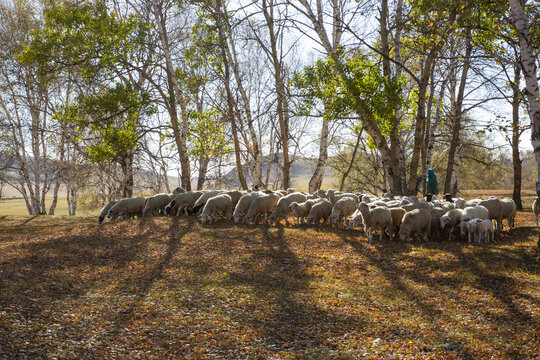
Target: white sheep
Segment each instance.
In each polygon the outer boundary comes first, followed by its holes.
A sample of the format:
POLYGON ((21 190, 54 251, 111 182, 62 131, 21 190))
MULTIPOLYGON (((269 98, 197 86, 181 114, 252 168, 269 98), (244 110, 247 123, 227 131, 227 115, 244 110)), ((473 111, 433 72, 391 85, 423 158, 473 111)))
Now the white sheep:
POLYGON ((484 200, 478 203, 478 206, 484 206, 488 210, 489 214, 489 220, 496 220, 496 230, 497 234, 502 228, 503 208, 503 204, 499 199, 495 198, 484 200))
POLYGON ((536 197, 533 202, 532 205, 532 209, 535 216, 536 221, 536 225, 539 226, 540 207, 540 201, 538 197, 536 197))
POLYGON ((121 199, 113 206, 109 210, 107 215, 109 219, 115 218, 124 219, 135 216, 140 217, 142 216, 142 212, 145 206, 146 201, 146 197, 137 197, 133 198, 125 198, 121 199))
POLYGON ((491 221, 492 220, 487 219, 483 220, 477 219, 476 226, 476 231, 478 235, 478 239, 480 243, 483 239, 487 244, 487 242, 492 241, 494 241, 494 234, 493 225, 491 221), (490 240, 490 236, 491 234, 491 238, 490 240))
POLYGON ((227 191, 226 194, 230 196, 232 201, 233 209, 235 208, 239 200, 242 196, 246 194, 246 192, 241 191, 237 190, 233 190, 231 191, 227 191))
POLYGON ((352 193, 343 193, 335 192, 330 194, 329 199, 332 203, 334 205, 340 200, 344 198, 353 198, 357 204, 360 202, 360 201, 357 195, 352 193))
POLYGON ((257 197, 253 199, 245 216, 244 222, 247 224, 254 223, 256 222, 259 216, 263 216, 266 224, 268 217, 268 213, 272 211, 280 198, 280 195, 276 193, 271 193, 269 194, 265 194, 261 196, 257 197))
POLYGON ((296 189, 292 188, 289 188, 285 191, 287 191, 287 194, 291 194, 296 192, 296 189))
POLYGON ((208 220, 210 224, 211 224, 217 220, 215 218, 218 213, 223 212, 228 221, 232 217, 233 209, 231 196, 227 194, 220 194, 211 198, 206 202, 200 217, 203 224, 208 220))
POLYGON ((362 216, 361 212, 357 209, 355 213, 352 215, 350 220, 349 221, 349 229, 353 229, 356 227, 363 226, 362 217, 362 216))
POLYGON ((357 202, 354 198, 350 197, 343 197, 334 204, 331 214, 329 217, 330 224, 335 225, 339 228, 345 225, 345 220, 350 216, 357 210, 357 202))
POLYGON ((452 209, 442 216, 441 215, 440 222, 440 228, 443 232, 446 226, 450 227, 449 228, 449 240, 451 241, 455 230, 458 225, 459 225, 461 217, 463 210, 461 209, 452 209))
POLYGON ((233 219, 235 224, 241 223, 245 216, 254 198, 259 197, 264 195, 264 193, 259 191, 253 191, 255 192, 250 192, 242 196, 239 200, 234 210, 233 219))
MULTIPOLYGON (((511 231, 514 226, 514 222, 517 210, 517 206, 513 199, 505 198, 500 200, 503 206, 503 214, 502 218, 507 219, 509 228, 511 231)), ((503 225, 501 221, 501 230, 503 227, 503 225)))
POLYGON ((465 222, 472 219, 476 218, 483 219, 489 219, 489 213, 487 209, 485 207, 481 206, 470 206, 472 207, 467 207, 462 210, 462 213, 460 217, 460 222, 465 222))
POLYGON ((161 193, 147 198, 145 206, 142 212, 142 217, 154 216, 159 214, 163 214, 165 208, 172 200, 170 195, 165 193, 161 193))
POLYGON ((318 198, 314 199, 309 199, 302 203, 293 202, 289 207, 297 221, 297 224, 304 223, 306 222, 307 216, 308 216, 312 206, 321 200, 321 198, 318 198))
POLYGON ((291 212, 290 206, 293 202, 302 203, 306 201, 307 199, 306 195, 298 192, 294 192, 282 197, 278 200, 277 204, 270 216, 270 224, 274 224, 284 218, 286 225, 289 225, 288 216, 291 212))
POLYGON ((390 214, 391 212, 392 222, 392 239, 394 239, 397 235, 404 216, 406 212, 405 210, 399 207, 395 207, 393 208, 389 208, 390 214))
POLYGON ((424 209, 416 209, 406 213, 404 216, 400 227, 399 234, 401 241, 405 241, 414 235, 423 235, 423 238, 426 242, 428 239, 428 235, 430 230, 431 222, 431 215, 429 211, 424 209))
POLYGON ((193 207, 196 201, 203 195, 203 191, 196 191, 194 192, 190 191, 187 192, 181 193, 174 196, 174 197, 165 208, 164 211, 165 215, 171 215, 179 216, 181 212, 183 212, 186 217, 193 207))
POLYGON ((461 198, 457 198, 454 202, 454 208, 457 209, 464 209, 465 207, 466 202, 465 200, 461 198))
POLYGON ((323 220, 323 225, 325 224, 332 211, 333 206, 331 202, 327 199, 320 199, 319 201, 313 204, 310 210, 307 218, 308 224, 319 224, 320 220, 323 220))
POLYGON ((443 215, 447 213, 448 212, 443 209, 438 207, 434 207, 430 212, 431 216, 431 221, 430 230, 436 238, 439 238, 441 231, 440 224, 440 220, 443 215))
MULTIPOLYGON (((118 202, 114 200, 109 202, 101 209, 100 214, 98 217, 98 223, 101 224, 107 215, 109 210, 118 202)), ((110 219, 113 220, 115 219, 110 219)))
POLYGON ((358 209, 362 215, 362 221, 364 225, 364 231, 368 239, 369 244, 373 241, 373 235, 374 231, 379 230, 380 232, 380 236, 379 238, 382 242, 383 236, 387 231, 390 237, 392 234, 392 218, 391 213, 389 209, 385 207, 376 207, 371 210, 369 206, 366 202, 361 202, 358 207, 358 209))
POLYGON ((210 190, 212 191, 204 192, 195 203, 193 207, 193 211, 194 215, 200 215, 205 204, 209 199, 217 195, 219 195, 227 192, 224 190, 210 190))
POLYGON ((320 189, 316 191, 315 195, 316 195, 320 198, 327 198, 326 192, 324 190, 320 189))
POLYGON ((459 223, 460 233, 461 231, 461 236, 463 236, 463 238, 466 234, 468 238, 468 242, 471 243, 471 236, 472 234, 475 244, 478 240, 477 225, 477 220, 481 221, 483 220, 477 219, 472 219, 467 221, 459 223))
POLYGON ((417 201, 407 205, 402 205, 401 208, 408 212, 414 210, 419 209, 423 209, 429 211, 433 208, 432 204, 428 202, 420 200, 417 200, 417 201))
POLYGON ((173 191, 173 195, 176 195, 181 193, 185 193, 186 191, 183 187, 180 186, 176 187, 173 191))

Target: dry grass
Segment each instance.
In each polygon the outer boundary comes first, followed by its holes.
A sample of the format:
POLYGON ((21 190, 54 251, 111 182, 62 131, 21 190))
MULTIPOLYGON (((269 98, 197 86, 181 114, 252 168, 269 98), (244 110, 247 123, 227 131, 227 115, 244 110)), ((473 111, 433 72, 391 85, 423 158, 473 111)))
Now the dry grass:
POLYGON ((43 217, 1 217, 0 226, 0 359, 68 358, 243 359, 454 359, 538 359, 540 343, 540 279, 537 242, 539 235, 530 212, 517 214, 517 229, 505 233, 492 245, 472 245, 461 242, 402 243, 398 242, 368 243, 360 231, 337 231, 329 229, 239 226, 224 223, 203 227, 194 219, 155 218, 97 225, 95 218, 43 217))

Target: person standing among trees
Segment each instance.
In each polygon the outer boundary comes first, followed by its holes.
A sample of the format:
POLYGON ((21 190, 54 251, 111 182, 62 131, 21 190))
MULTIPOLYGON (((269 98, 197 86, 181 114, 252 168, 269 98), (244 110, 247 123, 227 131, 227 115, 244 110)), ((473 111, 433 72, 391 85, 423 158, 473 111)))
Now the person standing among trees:
POLYGON ((437 178, 435 173, 433 169, 428 170, 426 191, 427 195, 427 201, 431 201, 433 196, 438 194, 438 189, 437 178))

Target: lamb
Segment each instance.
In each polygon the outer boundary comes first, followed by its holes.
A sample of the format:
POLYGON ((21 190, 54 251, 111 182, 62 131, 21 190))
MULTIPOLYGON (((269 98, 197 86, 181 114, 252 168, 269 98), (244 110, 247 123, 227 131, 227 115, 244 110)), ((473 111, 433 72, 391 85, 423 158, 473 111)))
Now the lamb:
POLYGON ((219 212, 223 212, 229 221, 231 217, 233 212, 232 200, 230 195, 226 194, 220 194, 211 198, 206 202, 200 217, 203 224, 208 220, 210 224, 216 221, 215 217, 219 212))
POLYGON ((414 210, 419 209, 423 209, 429 211, 434 207, 428 202, 424 201, 417 201, 407 205, 402 205, 401 208, 402 208, 408 212, 414 210))
POLYGON ((245 223, 249 224, 256 221, 259 216, 263 215, 266 223, 267 221, 267 216, 268 212, 272 211, 276 205, 281 196, 276 193, 271 193, 258 197, 254 198, 250 205, 245 218, 245 223))
POLYGON ((141 196, 142 197, 128 198, 124 198, 120 200, 113 206, 109 210, 107 215, 109 219, 116 217, 120 219, 124 219, 135 216, 141 217, 144 208, 146 203, 146 198, 141 196))
POLYGON ((480 219, 472 219, 465 222, 461 222, 459 225, 461 233, 461 236, 465 236, 467 234, 468 238, 468 242, 471 243, 471 235, 473 235, 475 243, 478 241, 477 226, 477 220, 480 221, 484 221, 480 219))
POLYGON ((466 203, 464 199, 459 198, 455 200, 454 204, 454 208, 457 209, 464 209, 466 203))
POLYGON ((399 207, 394 207, 396 208, 389 208, 390 214, 391 212, 392 222, 392 238, 394 238, 398 234, 399 228, 402 222, 402 220, 406 212, 405 210, 399 207))
MULTIPOLYGON (((98 223, 101 225, 104 219, 106 215, 107 216, 109 209, 117 203, 118 202, 114 200, 109 202, 101 209, 100 215, 98 217, 98 223)), ((111 220, 113 220, 112 218, 111 220)))
POLYGON ((205 204, 208 200, 209 199, 217 195, 219 195, 226 192, 227 191, 221 190, 213 190, 211 191, 205 192, 195 203, 193 207, 193 214, 199 216, 205 204))
POLYGON ((491 221, 492 220, 483 220, 477 219, 476 226, 476 232, 477 230, 478 238, 479 242, 480 242, 484 239, 486 243, 490 241, 490 238, 489 233, 491 236, 491 241, 494 241, 494 236, 493 225, 491 221))
POLYGON ((286 224, 289 225, 288 216, 291 211, 290 207, 289 207, 291 203, 295 202, 302 203, 306 201, 307 199, 306 195, 298 192, 294 192, 280 198, 270 217, 270 224, 274 224, 280 220, 285 219, 286 224))
POLYGON ((442 216, 441 215, 440 222, 440 230, 444 230, 446 226, 449 226, 449 238, 450 242, 452 240, 452 236, 456 228, 460 222, 460 220, 463 210, 461 209, 452 209, 442 216))
POLYGON ((540 201, 538 197, 536 197, 533 202, 532 205, 532 209, 535 216, 537 226, 539 226, 540 207, 540 201))
POLYGON ((414 234, 423 235, 424 240, 428 241, 428 234, 430 230, 431 222, 431 215, 429 211, 424 209, 416 209, 406 213, 403 218, 399 231, 399 236, 402 242, 408 239, 414 234))
POLYGON ((330 194, 329 199, 332 203, 334 205, 340 200, 344 198, 352 198, 356 201, 357 205, 360 201, 357 195, 352 193, 331 193, 331 196, 330 194))
POLYGON ((355 210, 357 211, 352 215, 350 220, 349 221, 349 229, 353 229, 356 227, 363 226, 362 217, 362 215, 360 211, 359 210, 355 210))
MULTIPOLYGON (((505 198, 500 200, 503 206, 503 219, 507 219, 509 228, 511 231, 514 226, 514 222, 517 209, 517 205, 515 203, 513 199, 505 198)), ((501 231, 503 227, 502 221, 501 224, 501 231)))
POLYGON ((176 195, 181 193, 185 193, 186 191, 183 187, 179 186, 173 190, 173 195, 176 195))
POLYGON ((388 231, 389 235, 392 236, 392 218, 391 213, 389 209, 385 207, 377 207, 370 209, 369 205, 363 202, 361 202, 358 208, 362 215, 362 219, 364 226, 364 231, 368 239, 368 242, 371 243, 373 239, 373 232, 378 229, 380 230, 380 240, 381 242, 386 231, 388 231))
POLYGON ((147 199, 145 206, 142 212, 142 217, 146 217, 164 213, 165 208, 171 201, 171 196, 165 193, 161 193, 148 198, 147 199))
POLYGON ((186 217, 189 211, 191 210, 197 200, 203 195, 203 191, 197 191, 193 192, 189 191, 184 193, 177 194, 165 208, 164 211, 165 215, 169 215, 172 214, 178 217, 183 210, 184 213, 186 217))
POLYGON ((255 192, 251 192, 244 195, 240 198, 234 210, 233 216, 234 222, 236 224, 240 223, 246 214, 254 198, 259 197, 265 194, 262 192, 257 191, 255 192))
POLYGON ((320 220, 323 220, 323 225, 325 224, 332 211, 333 206, 331 202, 327 199, 322 199, 317 202, 313 204, 309 212, 307 219, 308 223, 311 224, 319 223, 320 220))
POLYGON ((357 210, 357 202, 354 198, 348 197, 344 197, 336 202, 334 205, 330 217, 329 215, 330 224, 335 225, 339 228, 345 225, 345 220, 357 210))
POLYGON ((478 203, 478 206, 484 206, 488 210, 489 214, 489 219, 496 220, 496 231, 497 233, 501 230, 502 226, 503 210, 503 206, 502 202, 498 199, 487 199, 489 200, 484 200, 478 203))

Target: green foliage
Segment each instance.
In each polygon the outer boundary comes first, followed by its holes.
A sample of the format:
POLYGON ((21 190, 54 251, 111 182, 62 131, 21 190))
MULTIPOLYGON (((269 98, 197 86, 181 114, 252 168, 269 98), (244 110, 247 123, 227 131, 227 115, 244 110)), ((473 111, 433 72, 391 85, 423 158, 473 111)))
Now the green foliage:
POLYGON ((93 135, 98 142, 86 146, 89 159, 93 162, 97 162, 113 158, 120 154, 124 154, 136 147, 139 136, 137 132, 140 117, 152 114, 156 109, 150 105, 148 93, 135 91, 130 84, 116 84, 115 88, 108 88, 93 96, 79 96, 76 102, 67 106, 63 106, 54 116, 56 120, 76 125, 77 134, 83 134, 88 132, 93 135))
POLYGON ((193 111, 190 114, 190 129, 188 138, 192 146, 189 152, 191 156, 194 156, 200 159, 212 159, 224 156, 232 151, 232 149, 225 134, 225 124, 219 120, 219 113, 215 108, 201 112, 193 111))
POLYGON ((302 101, 299 107, 303 113, 309 113, 318 104, 324 104, 324 118, 329 121, 354 113, 359 105, 367 116, 375 120, 383 133, 387 134, 390 130, 392 122, 395 121, 395 109, 399 103, 404 109, 409 105, 407 101, 397 95, 400 88, 404 86, 403 79, 390 79, 384 76, 379 66, 360 54, 356 53, 342 53, 338 54, 345 77, 351 83, 345 84, 342 77, 336 74, 336 65, 331 58, 319 60, 311 66, 304 67, 303 72, 296 72, 290 84, 302 94, 302 101), (351 93, 350 88, 351 84, 356 91, 356 94, 351 93))

